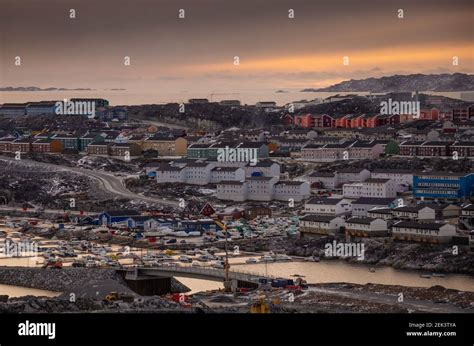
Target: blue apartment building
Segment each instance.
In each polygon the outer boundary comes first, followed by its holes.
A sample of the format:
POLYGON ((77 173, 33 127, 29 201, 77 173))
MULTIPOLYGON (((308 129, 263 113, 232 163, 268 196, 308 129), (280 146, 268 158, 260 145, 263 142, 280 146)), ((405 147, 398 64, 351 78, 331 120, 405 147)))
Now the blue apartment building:
POLYGON ((436 172, 424 172, 415 174, 413 178, 413 193, 415 198, 419 199, 442 200, 447 200, 456 201, 465 200, 474 197, 474 172, 460 173, 436 172))

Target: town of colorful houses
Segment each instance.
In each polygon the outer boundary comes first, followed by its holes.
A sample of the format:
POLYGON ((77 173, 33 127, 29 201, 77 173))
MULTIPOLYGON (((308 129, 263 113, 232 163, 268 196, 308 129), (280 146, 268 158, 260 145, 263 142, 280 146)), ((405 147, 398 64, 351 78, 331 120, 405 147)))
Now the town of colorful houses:
MULTIPOLYGON (((462 162, 474 158, 474 105, 452 108, 437 104, 419 110, 419 114, 331 114, 289 113, 287 107, 278 107, 272 102, 263 102, 254 106, 242 106, 238 103, 220 103, 230 107, 259 107, 281 119, 281 125, 251 130, 232 128, 215 132, 181 130, 129 122, 126 107, 109 107, 107 100, 95 99, 102 107, 96 116, 108 126, 71 131, 67 128, 49 129, 17 127, 9 131, 0 131, 0 153, 48 153, 56 155, 76 154, 119 159, 125 163, 141 159, 146 152, 155 151, 157 156, 143 167, 142 175, 148 179, 167 186, 175 184, 196 185, 214 191, 211 200, 195 219, 161 219, 145 213, 118 210, 103 212, 94 222, 110 226, 122 225, 152 233, 159 227, 165 226, 178 232, 197 232, 201 235, 209 229, 219 229, 216 219, 255 218, 269 220, 276 217, 296 218, 300 237, 315 237, 329 235, 344 235, 348 237, 390 237, 398 241, 440 243, 454 243, 474 246, 474 171, 468 165, 465 171, 449 171, 452 161, 462 162), (351 167, 349 163, 366 160, 383 162, 397 158, 445 160, 445 168, 420 170, 385 168, 368 169, 351 167), (290 175, 288 165, 301 165, 306 169, 298 175, 290 175), (232 155, 223 160, 222 152, 244 153, 244 159, 232 155), (332 163, 348 163, 332 170, 319 168, 332 163), (225 213, 230 207, 243 213, 225 213), (244 213, 257 208, 261 213, 244 213)), ((11 118, 35 114, 52 114, 54 103, 33 102, 24 104, 4 104, 0 109, 0 114, 11 118)))

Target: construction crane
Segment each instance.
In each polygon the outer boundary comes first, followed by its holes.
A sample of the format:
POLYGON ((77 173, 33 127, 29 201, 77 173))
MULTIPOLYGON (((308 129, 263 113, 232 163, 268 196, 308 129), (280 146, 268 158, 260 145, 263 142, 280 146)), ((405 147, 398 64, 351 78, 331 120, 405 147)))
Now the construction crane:
POLYGON ((225 272, 224 287, 224 291, 226 292, 230 292, 231 290, 231 281, 229 278, 229 274, 230 266, 228 252, 228 236, 227 227, 224 223, 217 219, 213 220, 225 233, 225 261, 224 268, 225 272))

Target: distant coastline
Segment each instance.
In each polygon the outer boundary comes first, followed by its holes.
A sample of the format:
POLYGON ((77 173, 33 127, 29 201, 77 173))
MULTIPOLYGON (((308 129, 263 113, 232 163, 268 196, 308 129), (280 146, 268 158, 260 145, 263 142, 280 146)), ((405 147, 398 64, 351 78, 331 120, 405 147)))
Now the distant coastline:
MULTIPOLYGON (((59 88, 53 87, 45 88, 41 88, 33 86, 28 86, 30 87, 0 87, 0 91, 10 92, 26 92, 47 91, 93 91, 97 89, 85 88, 59 88)), ((119 89, 111 89, 114 90, 121 90, 119 89)))

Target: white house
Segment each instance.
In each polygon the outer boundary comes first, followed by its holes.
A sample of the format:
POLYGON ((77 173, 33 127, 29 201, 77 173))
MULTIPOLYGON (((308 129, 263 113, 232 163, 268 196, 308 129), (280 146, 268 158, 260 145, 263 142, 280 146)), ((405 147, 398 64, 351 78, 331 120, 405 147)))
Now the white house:
POLYGON ((159 227, 160 223, 155 219, 151 218, 144 221, 143 226, 144 231, 156 230, 159 227))
POLYGON ((377 207, 376 207, 367 211, 367 216, 372 218, 376 218, 384 220, 391 220, 392 218, 393 209, 389 208, 381 207, 383 208, 377 207))
POLYGON ((305 205, 304 212, 309 213, 327 215, 331 215, 335 216, 347 214, 352 211, 352 206, 350 202, 345 199, 333 198, 324 198, 314 197, 309 200, 305 205))
POLYGON ((346 235, 361 237, 386 236, 388 233, 388 228, 387 221, 382 219, 376 219, 368 217, 353 217, 346 220, 345 229, 346 235))
POLYGON ((318 136, 318 132, 314 130, 310 129, 293 129, 291 130, 287 130, 280 133, 280 136, 283 136, 287 138, 294 139, 312 139, 317 137, 318 136))
POLYGON ((288 201, 292 198, 294 202, 299 202, 310 196, 310 186, 308 182, 298 181, 278 181, 274 186, 273 195, 273 199, 283 201, 288 201))
POLYGON ((343 196, 347 198, 372 197, 381 198, 396 197, 397 193, 396 192, 395 185, 392 180, 388 179, 380 179, 370 178, 362 182, 352 183, 347 183, 343 185, 343 196))
POLYGON ((322 188, 327 189, 335 189, 338 184, 337 174, 328 172, 312 172, 308 177, 308 179, 311 184, 311 186, 316 183, 320 184, 322 188))
POLYGON ((331 216, 327 215, 306 215, 301 217, 299 221, 299 229, 301 237, 306 237, 316 235, 321 235, 336 234, 341 230, 344 225, 344 220, 340 217, 331 216))
POLYGON ((464 219, 470 220, 474 220, 474 204, 467 204, 462 207, 460 217, 464 219))
POLYGON ((402 240, 423 242, 438 243, 450 242, 456 234, 456 227, 453 225, 445 223, 421 223, 413 221, 400 221, 393 224, 392 229, 392 237, 397 240, 402 240))
POLYGON ((367 169, 351 168, 346 168, 348 169, 342 169, 337 171, 337 178, 338 184, 340 184, 352 182, 362 182, 369 178, 370 178, 371 174, 367 169))
POLYGON ((358 141, 351 145, 348 151, 348 157, 350 160, 371 159, 375 159, 379 157, 384 152, 384 148, 383 144, 374 140, 370 142, 358 141))
POLYGON ((398 203, 397 199, 393 198, 380 198, 362 197, 352 202, 352 216, 367 216, 368 210, 375 208, 392 208, 399 204, 398 203))
POLYGON ((400 169, 399 170, 395 169, 376 169, 371 172, 371 177, 381 179, 390 179, 395 182, 397 192, 401 192, 405 191, 413 186, 413 171, 400 169))
POLYGON ((331 162, 340 160, 344 160, 345 155, 349 155, 347 150, 352 143, 353 145, 353 141, 347 141, 343 143, 334 143, 326 144, 322 146, 316 145, 305 145, 303 152, 303 157, 306 161, 325 162, 331 162))
POLYGON ((415 220, 415 219, 422 220, 433 220, 436 218, 435 214, 435 210, 429 207, 421 204, 414 206, 404 206, 398 207, 393 209, 393 217, 398 219, 415 220))

